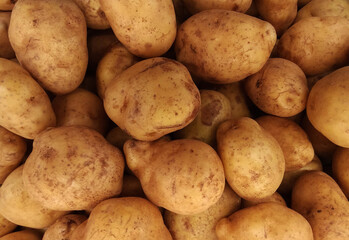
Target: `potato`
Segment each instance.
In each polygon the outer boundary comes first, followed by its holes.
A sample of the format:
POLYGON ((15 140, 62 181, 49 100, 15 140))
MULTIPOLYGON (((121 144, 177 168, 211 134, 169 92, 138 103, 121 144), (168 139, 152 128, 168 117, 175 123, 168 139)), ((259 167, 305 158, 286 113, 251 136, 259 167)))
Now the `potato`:
POLYGON ((102 11, 101 6, 99 0, 74 0, 74 1, 80 8, 84 14, 86 20, 87 26, 88 27, 94 29, 106 29, 110 28, 110 26, 104 12, 102 11))
POLYGON ((30 230, 22 230, 20 231, 11 233, 4 236, 0 238, 0 240, 41 240, 42 238, 41 239, 42 234, 38 231, 30 230))
POLYGON ((85 235, 87 222, 89 220, 85 220, 85 221, 76 227, 73 231, 70 236, 70 239, 68 240, 83 240, 85 235))
POLYGON ((311 17, 303 19, 292 26, 286 31, 280 39, 277 50, 279 57, 287 59, 297 64, 307 76, 317 75, 337 68, 348 64, 349 60, 348 54, 349 48, 349 20, 341 17, 311 17))
POLYGON ((70 92, 77 88, 83 80, 87 66, 88 56, 86 38, 87 34, 85 18, 82 12, 74 2, 69 0, 43 0, 39 1, 35 0, 19 0, 16 4, 12 12, 10 25, 8 31, 10 41, 17 58, 23 67, 28 70, 31 74, 45 89, 57 94, 65 94, 70 92))
POLYGON ((199 213, 204 211, 217 202, 223 193, 225 182, 223 166, 219 157, 212 147, 200 141, 191 139, 169 140, 162 139, 154 142, 147 142, 132 140, 128 140, 124 146, 124 152, 128 166, 140 181, 144 192, 149 200, 155 204, 177 214, 190 215, 199 213))
POLYGON ((3 58, 12 59, 10 58, 15 58, 15 54, 9 41, 8 34, 8 28, 10 21, 11 16, 11 12, 0 12, 0 57, 3 58))
POLYGON ((12 232, 17 226, 17 225, 11 222, 5 218, 0 214, 0 237, 1 237, 12 232))
POLYGON ((270 114, 282 117, 288 117, 293 116, 301 112, 305 109, 308 95, 309 92, 305 75, 301 69, 294 63, 285 59, 277 58, 270 58, 260 71, 248 77, 244 83, 246 92, 249 97, 256 106, 263 111, 270 114))
POLYGON ((42 240, 69 240, 74 230, 76 230, 79 225, 87 219, 87 217, 83 215, 73 214, 68 214, 56 220, 56 222, 51 225, 45 232, 43 237, 42 240))
POLYGON ((0 0, 0 11, 9 11, 13 9, 14 5, 17 1, 18 0, 0 0))
POLYGON ((90 209, 103 200, 114 196, 120 194, 122 185, 122 181, 124 166, 124 159, 121 151, 110 144, 96 131, 85 127, 77 126, 62 126, 64 127, 53 128, 46 131, 36 137, 33 144, 33 150, 25 163, 23 173, 23 181, 26 189, 31 197, 50 209, 65 211, 90 209))
POLYGON ((222 9, 235 11, 239 12, 244 13, 248 10, 251 4, 252 0, 244 0, 240 1, 234 0, 221 0, 217 1, 213 0, 183 0, 184 3, 188 10, 193 14, 195 14, 202 11, 213 9, 222 9))
POLYGON ((93 129, 97 131, 103 135, 107 130, 109 121, 107 116, 104 110, 103 103, 99 97, 92 93, 83 89, 79 88, 66 95, 56 96, 53 100, 52 105, 56 115, 57 122, 57 126, 85 126, 93 129))
POLYGON ((112 238, 120 240, 140 239, 155 240, 173 240, 163 221, 162 216, 158 208, 148 201, 142 198, 132 197, 128 197, 126 198, 117 198, 106 200, 95 207, 91 213, 86 227, 85 240, 106 239, 112 239, 112 238))
POLYGON ((307 219, 311 226, 314 234, 314 239, 319 240, 345 240, 349 239, 349 205, 348 200, 335 181, 329 176, 323 172, 317 171, 312 171, 300 177, 295 184, 292 194, 292 208, 301 214, 307 219))
POLYGON ((130 139, 132 139, 133 138, 120 129, 122 128, 116 127, 114 128, 108 132, 108 133, 106 137, 106 141, 107 140, 113 145, 120 149, 123 149, 123 146, 126 141, 130 139))
POLYGON ((184 22, 178 30, 175 46, 176 56, 177 60, 186 65, 191 73, 201 79, 209 82, 221 84, 235 82, 241 80, 250 75, 255 73, 261 69, 269 57, 276 40, 276 35, 275 30, 271 24, 256 18, 241 13, 224 10, 207 10, 194 15, 184 22))
POLYGON ((205 211, 201 213, 193 215, 182 215, 170 212, 171 211, 165 211, 164 218, 165 223, 167 226, 174 239, 179 240, 189 239, 192 240, 218 240, 215 231, 215 227, 217 223, 221 218, 226 217, 230 215, 234 212, 240 209, 241 198, 235 194, 227 184, 221 197, 216 204, 213 205, 205 211))
POLYGON ((30 197, 25 186, 24 187, 22 177, 23 169, 23 165, 13 171, 6 179, 0 189, 0 214, 7 219, 13 223, 19 225, 27 227, 41 229, 49 226, 60 217, 68 213, 67 212, 61 211, 56 211, 49 209, 45 207, 41 204, 30 197))
POLYGON ((231 108, 229 100, 223 94, 216 91, 210 90, 200 90, 201 101, 201 105, 199 113, 195 119, 189 125, 182 129, 178 131, 175 135, 179 138, 183 138, 196 139, 204 142, 212 146, 215 146, 216 140, 216 132, 219 124, 231 118, 231 108))
POLYGON ((103 100, 105 90, 107 86, 116 76, 129 67, 138 62, 138 58, 133 55, 120 43, 113 43, 110 47, 106 52, 102 59, 99 61, 96 72, 97 88, 98 94, 103 100))
POLYGON ((251 201, 243 199, 242 200, 242 204, 243 208, 245 208, 257 205, 262 203, 266 203, 270 202, 279 204, 284 206, 287 207, 286 203, 282 196, 277 192, 276 192, 271 195, 271 196, 261 199, 259 199, 255 201, 251 201))
POLYGON ((281 36, 286 29, 291 25, 296 17, 297 13, 297 0, 277 1, 279 0, 255 0, 257 10, 261 17, 263 19, 267 21, 273 25, 276 31, 278 36, 281 36))
POLYGON ((107 0, 100 0, 102 9, 105 13, 116 36, 131 53, 137 56, 147 58, 160 56, 169 50, 176 37, 176 18, 173 4, 171 0, 156 0, 152 1, 142 0, 135 1, 119 0, 115 1, 107 0))
POLYGON ((295 20, 295 22, 297 22, 302 19, 309 17, 314 17, 335 16, 340 16, 345 18, 349 20, 349 2, 346 0, 312 0, 312 1, 308 3, 308 4, 298 11, 297 16, 295 20))
POLYGON ((216 232, 219 240, 233 240, 238 239, 259 240, 263 239, 270 240, 279 240, 283 239, 294 240, 313 240, 313 235, 312 230, 308 222, 298 213, 287 207, 277 203, 262 203, 257 205, 240 210, 234 213, 230 216, 219 221, 216 227, 216 232))
POLYGON ((335 71, 318 81, 311 90, 309 95, 306 109, 309 120, 313 126, 334 144, 344 147, 349 148, 349 110, 347 104, 349 100, 348 90, 349 86, 349 65, 335 71))
POLYGON ((332 163, 332 170, 334 178, 336 179, 338 183, 345 195, 349 198, 349 174, 348 176, 349 168, 349 149, 345 148, 338 148, 335 152, 333 156, 332 163))
POLYGON ((133 175, 127 175, 125 174, 123 178, 123 184, 122 191, 120 195, 120 196, 125 197, 141 197, 145 198, 145 194, 144 193, 140 182, 137 177, 136 177, 133 175))
POLYGON ((56 122, 56 118, 49 99, 45 92, 35 80, 31 77, 29 73, 16 63, 6 59, 0 58, 0 109, 0 125, 10 131, 24 138, 32 139, 42 131, 49 127, 55 126, 56 122))
POLYGON ((277 189, 281 183, 285 168, 285 162, 282 150, 280 146, 273 136, 261 127, 257 122, 250 118, 244 117, 237 120, 229 120, 221 124, 217 131, 217 144, 218 152, 222 160, 227 181, 234 191, 242 198, 253 201, 267 197, 273 194, 277 189))
POLYGON ((311 143, 308 138, 306 133, 304 131, 299 125, 292 121, 287 119, 271 116, 266 115, 256 119, 257 123, 261 126, 273 136, 278 142, 283 152, 285 160, 285 172, 289 171, 296 170, 301 168, 313 160, 314 156, 314 150, 311 143))
POLYGON ((195 119, 199 111, 200 105, 200 94, 187 69, 181 64, 176 61, 165 58, 151 58, 137 63, 124 71, 108 85, 105 92, 104 105, 106 112, 111 120, 129 135, 139 140, 150 141, 155 140, 167 134, 180 129, 186 126, 195 119))

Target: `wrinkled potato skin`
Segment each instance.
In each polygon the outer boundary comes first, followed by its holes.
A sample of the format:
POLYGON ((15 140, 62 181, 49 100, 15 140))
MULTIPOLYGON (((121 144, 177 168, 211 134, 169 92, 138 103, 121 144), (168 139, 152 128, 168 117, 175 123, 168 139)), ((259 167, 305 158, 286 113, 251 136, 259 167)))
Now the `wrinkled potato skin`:
POLYGON ((40 202, 45 206, 51 209, 70 211, 71 210, 82 210, 89 209, 95 206, 104 199, 120 194, 122 186, 122 180, 124 168, 124 159, 121 151, 110 144, 96 131, 85 127, 77 126, 64 126, 47 130, 35 138, 33 145, 33 150, 25 163, 23 173, 23 179, 24 185, 32 198, 40 202))
POLYGON ((242 200, 242 207, 245 208, 257 205, 261 203, 265 203, 270 202, 276 203, 284 206, 287 207, 287 205, 285 201, 281 195, 277 192, 276 192, 271 195, 271 196, 261 199, 260 199, 256 201, 251 201, 243 199, 242 200))
POLYGON ((275 30, 271 24, 256 18, 238 12, 223 10, 208 10, 194 15, 182 24, 178 31, 175 46, 177 60, 183 63, 193 75, 208 82, 221 84, 235 82, 241 80, 250 75, 255 73, 261 69, 268 59, 276 41, 276 35, 275 30))
POLYGON ((5 218, 0 214, 0 237, 1 237, 13 231, 17 226, 17 225, 11 222, 5 218))
POLYGON ((11 11, 13 9, 14 5, 17 1, 18 0, 0 0, 0 11, 11 11))
POLYGON ((183 0, 184 3, 188 10, 193 14, 206 10, 215 9, 221 9, 230 10, 238 12, 245 13, 249 8, 251 4, 252 0, 199 0, 183 0))
POLYGON ((39 231, 29 230, 24 230, 20 231, 8 234, 0 238, 0 240, 40 240, 42 239, 42 235, 39 231))
POLYGON ((253 201, 258 199, 262 199, 271 195, 276 191, 282 180, 285 168, 285 162, 282 150, 280 146, 273 136, 261 127, 257 122, 250 118, 244 117, 237 120, 229 120, 221 124, 217 131, 217 149, 223 163, 227 181, 234 191, 242 198, 253 201))
POLYGON ((32 199, 27 192, 23 184, 22 175, 23 169, 23 165, 13 171, 6 179, 0 189, 0 214, 10 221, 18 225, 33 228, 41 229, 49 226, 60 217, 66 214, 68 212, 50 210, 41 205, 40 203, 32 199))
POLYGON ((102 134, 102 135, 106 133, 109 123, 108 118, 104 110, 103 103, 99 97, 92 93, 83 89, 79 88, 68 94, 57 96, 53 99, 52 105, 56 115, 57 122, 57 126, 85 126, 93 129, 97 131, 102 134))
POLYGON ((349 20, 341 17, 312 17, 303 19, 291 26, 282 36, 279 41, 277 51, 279 57, 287 59, 297 64, 307 76, 317 75, 337 68, 348 64, 349 60, 349 55, 347 54, 349 50, 349 45, 347 44, 349 41, 349 20))
POLYGON ((0 12, 0 57, 8 59, 15 58, 15 54, 9 41, 8 34, 8 29, 10 21, 11 16, 11 12, 0 12))
POLYGON ((49 99, 46 93, 34 79, 21 66, 14 62, 6 59, 0 58, 0 87, 2 91, 0 93, 0 125, 10 131, 25 138, 32 139, 48 127, 56 126, 56 118, 49 99))
POLYGON ((216 232, 219 240, 233 240, 238 239, 259 240, 263 239, 270 240, 313 240, 313 235, 311 227, 304 217, 291 209, 276 203, 262 203, 257 205, 243 209, 234 213, 230 216, 219 221, 216 227, 216 232))
POLYGON ((338 148, 335 152, 333 156, 332 163, 332 170, 334 178, 336 179, 338 183, 345 195, 349 198, 349 174, 348 176, 349 168, 349 149, 345 148, 338 148))
POLYGON ((92 29, 96 29, 101 30, 105 29, 110 28, 110 26, 104 12, 102 11, 101 6, 99 0, 74 0, 74 1, 80 8, 84 14, 86 20, 87 26, 88 27, 92 29))
POLYGON ((148 201, 142 198, 132 197, 127 197, 125 198, 116 198, 103 201, 93 209, 87 223, 85 236, 85 240, 106 239, 111 239, 117 236, 117 240, 143 239, 150 240, 173 240, 163 221, 162 216, 158 208, 148 201))
POLYGON ((152 58, 137 63, 124 71, 109 84, 105 92, 104 106, 109 118, 128 134, 136 139, 146 141, 152 141, 186 126, 195 119, 199 111, 201 101, 199 91, 192 80, 189 72, 183 65, 176 61, 165 58, 152 58))
POLYGON ((306 77, 302 70, 294 63, 285 59, 277 58, 270 58, 260 71, 253 75, 248 77, 245 82, 245 89, 247 94, 254 104, 263 111, 270 114, 282 117, 288 117, 293 116, 305 110, 307 98, 309 93, 306 77))
POLYGON ((105 13, 116 36, 131 53, 140 57, 147 58, 160 56, 169 50, 176 37, 176 17, 172 0, 155 0, 151 1, 143 0, 136 1, 118 0, 114 1, 108 0, 100 0, 101 6, 105 13))
POLYGON ((348 200, 336 182, 329 176, 323 172, 317 171, 313 171, 299 177, 293 189, 292 196, 292 208, 304 216, 308 220, 313 230, 315 240, 345 240, 349 239, 349 205, 348 200))
POLYGON ((186 239, 195 240, 218 240, 215 231, 215 227, 217 223, 221 218, 226 217, 230 215, 234 212, 240 209, 241 199, 227 184, 221 197, 218 202, 205 211, 201 213, 193 215, 188 216, 184 215, 176 214, 169 211, 165 211, 164 218, 165 223, 169 230, 172 236, 176 240, 182 240, 186 239))
POLYGON ((311 90, 308 98, 307 107, 307 115, 309 120, 314 127, 316 129, 332 142, 337 145, 342 147, 349 148, 349 114, 348 107, 349 97, 348 93, 349 83, 349 65, 335 71, 318 81, 311 90))
POLYGON ((12 12, 10 25, 8 31, 11 44, 21 65, 30 72, 33 77, 38 81, 43 88, 57 94, 65 94, 70 92, 77 88, 83 80, 87 66, 88 58, 86 37, 87 33, 85 18, 82 12, 74 2, 69 0, 63 0, 59 1, 53 0, 20 0, 16 4, 12 12))
POLYGON ((70 236, 70 239, 68 240, 84 240, 86 229, 86 227, 88 220, 85 220, 85 221, 76 227, 73 231, 70 236))

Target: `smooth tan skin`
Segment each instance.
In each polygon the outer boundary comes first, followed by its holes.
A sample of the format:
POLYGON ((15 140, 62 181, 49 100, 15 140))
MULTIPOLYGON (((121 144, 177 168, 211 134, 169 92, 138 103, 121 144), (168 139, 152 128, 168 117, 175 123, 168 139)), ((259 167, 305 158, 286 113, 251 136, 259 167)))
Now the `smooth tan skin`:
POLYGON ((332 163, 332 170, 334 178, 336 179, 338 183, 345 195, 349 198, 349 149, 345 148, 338 148, 335 152, 333 156, 332 163))
POLYGON ((126 141, 130 139, 132 139, 132 137, 125 133, 121 128, 117 127, 111 129, 108 133, 106 137, 107 140, 113 145, 120 149, 123 149, 123 146, 126 141))
POLYGON ((297 64, 307 76, 317 75, 337 68, 346 65, 348 62, 348 57, 349 45, 347 44, 349 40, 349 20, 339 17, 327 16, 329 17, 313 17, 303 19, 293 25, 284 33, 279 42, 277 51, 279 57, 287 59, 297 64))
POLYGON ((349 223, 349 205, 348 200, 336 182, 331 177, 324 173, 319 171, 313 171, 299 177, 293 189, 292 196, 292 208, 301 214, 307 219, 311 226, 314 234, 314 239, 319 240, 345 240, 349 238, 349 231, 348 227, 349 223))
POLYGON ((87 66, 88 59, 87 46, 87 32, 85 19, 83 14, 79 8, 73 1, 67 0, 55 1, 57 0, 44 0, 40 1, 32 0, 19 0, 12 11, 11 20, 8 32, 11 44, 21 65, 30 72, 33 77, 38 81, 43 88, 57 94, 65 94, 70 92, 77 88, 83 80, 87 66))
POLYGON ((286 207, 287 206, 285 201, 281 195, 277 192, 276 192, 271 195, 271 196, 261 199, 260 199, 256 201, 251 201, 243 199, 242 200, 242 207, 245 208, 257 205, 261 203, 266 203, 270 202, 275 203, 282 205, 286 207))
POLYGON ((90 216, 86 227, 85 240, 106 239, 111 239, 117 237, 117 239, 122 240, 138 239, 153 240, 163 239, 164 240, 173 240, 163 221, 162 216, 158 208, 147 200, 135 197, 128 197, 126 198, 115 198, 104 201, 94 208, 90 216))
POLYGON ((183 128, 195 119, 199 111, 201 101, 199 91, 192 80, 188 71, 183 65, 176 61, 166 58, 151 58, 137 63, 124 71, 109 84, 105 92, 104 106, 109 118, 128 134, 136 139, 146 141, 153 141, 167 134, 183 128))
POLYGON ((240 1, 236 0, 183 0, 184 3, 187 9, 193 14, 195 14, 202 11, 213 9, 219 9, 230 10, 238 12, 245 13, 249 8, 251 4, 252 0, 244 0, 240 1))
POLYGON ((84 236, 85 236, 87 221, 89 220, 85 220, 85 221, 76 227, 73 231, 70 236, 70 239, 68 240, 84 240, 84 236))
POLYGON ((18 0, 0 0, 0 11, 11 11, 13 9, 14 5, 17 1, 18 0))
POLYGON ((257 122, 277 140, 281 148, 282 148, 285 160, 285 172, 289 171, 296 170, 301 168, 313 160, 314 156, 314 150, 310 141, 307 135, 304 131, 298 124, 293 121, 283 118, 267 115, 255 119, 257 122))
POLYGON ((260 71, 247 78, 244 83, 246 92, 249 97, 255 105, 263 111, 270 114, 282 117, 288 117, 293 116, 305 110, 307 98, 309 93, 306 76, 302 70, 294 63, 288 60, 279 58, 270 58, 260 71))
POLYGON ((71 210, 83 210, 92 208, 105 199, 118 195, 121 191, 124 166, 125 165, 123 156, 120 150, 110 144, 97 131, 84 127, 78 126, 52 128, 46 131, 41 134, 34 140, 33 149, 25 164, 23 172, 23 179, 24 185, 31 197, 51 209, 70 211, 71 210))
POLYGON ((105 14, 102 10, 101 7, 99 0, 74 0, 74 1, 80 8, 83 12, 86 20, 87 26, 88 28, 101 30, 110 28, 110 26, 105 14))
MULTIPOLYGON (((8 28, 10 21, 11 16, 11 12, 0 12, 0 57, 3 58, 12 59, 10 58, 15 58, 15 54, 9 41, 8 34, 8 28)), ((1 10, 1 5, 0 8, 1 10)))
POLYGON ((96 74, 97 88, 98 94, 103 100, 105 90, 107 86, 116 76, 129 67, 136 63, 139 59, 132 54, 119 42, 111 45, 111 46, 107 51, 103 57, 99 62, 97 67, 96 74))
POLYGON ((176 58, 186 66, 193 75, 203 80, 214 83, 224 84, 239 81, 252 74, 256 73, 261 69, 268 59, 276 41, 276 34, 274 29, 270 23, 264 21, 238 12, 223 10, 208 10, 199 13, 191 17, 181 25, 178 31, 175 44, 176 58))
POLYGON ((348 90, 349 84, 349 65, 348 67, 344 67, 335 71, 318 81, 311 90, 309 96, 307 104, 307 115, 309 120, 314 127, 333 143, 339 146, 349 148, 349 113, 347 104, 349 100, 348 90))
POLYGON ((176 37, 176 18, 173 4, 171 0, 155 0, 151 1, 143 0, 136 1, 120 0, 100 0, 102 9, 105 13, 116 36, 123 45, 133 54, 140 57, 147 58, 160 56, 169 50, 176 37))
POLYGON ((128 140, 124 146, 124 152, 128 166, 140 181, 144 192, 149 200, 158 206, 162 207, 175 213, 186 215, 196 214, 204 211, 217 202, 223 193, 225 183, 223 165, 217 153, 209 145, 197 140, 187 139, 174 140, 172 141, 163 139, 153 142, 147 142, 132 140, 128 140))
POLYGON ((56 125, 56 119, 49 99, 46 93, 34 79, 30 76, 28 72, 15 62, 6 59, 0 58, 0 98, 2 99, 0 102, 0 125, 10 131, 25 138, 32 139, 45 129, 56 125))
POLYGON ((285 161, 282 150, 276 139, 251 118, 244 117, 237 120, 229 120, 221 124, 217 131, 217 146, 218 152, 222 160, 227 181, 234 191, 242 198, 253 201, 267 197, 271 195, 276 191, 282 180, 285 168, 285 161))
POLYGON ((193 215, 188 216, 184 215, 176 214, 169 211, 165 211, 164 216, 164 220, 173 238, 178 240, 182 239, 199 240, 216 240, 218 239, 215 232, 215 227, 217 223, 221 218, 226 217, 230 215, 234 212, 240 209, 241 199, 227 184, 221 197, 218 202, 205 211, 201 213, 193 215))
POLYGON ((23 165, 13 171, 7 178, 0 189, 0 214, 10 221, 18 225, 27 227, 40 229, 48 227, 60 217, 68 213, 67 212, 50 210, 31 198, 27 192, 26 186, 24 188, 22 177, 23 165))
POLYGON ((39 231, 29 230, 22 230, 20 231, 8 234, 0 238, 0 240, 40 240, 42 239, 42 235, 39 231))
POLYGON ((104 110, 103 103, 101 99, 96 95, 84 89, 79 88, 68 94, 55 97, 52 102, 52 105, 56 115, 57 122, 57 126, 85 126, 93 129, 97 131, 102 134, 102 135, 106 133, 109 124, 109 120, 104 110))
POLYGON ((232 240, 239 239, 258 240, 262 239, 269 240, 314 240, 311 227, 304 217, 303 217, 298 213, 291 209, 276 203, 262 203, 255 206, 243 209, 234 213, 230 216, 219 221, 216 227, 216 232, 219 240, 232 240))
POLYGON ((1 237, 12 232, 17 226, 17 225, 11 222, 5 218, 0 214, 0 237, 1 237))

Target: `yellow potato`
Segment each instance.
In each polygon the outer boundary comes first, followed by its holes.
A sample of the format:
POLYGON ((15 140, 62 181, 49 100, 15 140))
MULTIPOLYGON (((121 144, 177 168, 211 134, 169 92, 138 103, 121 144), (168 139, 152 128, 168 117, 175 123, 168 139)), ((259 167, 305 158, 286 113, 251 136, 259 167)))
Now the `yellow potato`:
POLYGON ((285 168, 285 162, 282 150, 280 146, 273 136, 261 127, 257 122, 250 118, 245 117, 237 120, 229 120, 221 124, 217 131, 217 146, 218 152, 222 160, 227 181, 234 191, 242 198, 253 201, 267 197, 273 194, 279 186, 282 180, 285 168))
POLYGON ((219 240, 234 240, 238 239, 259 240, 263 239, 270 240, 314 240, 311 227, 304 217, 287 207, 277 203, 262 203, 257 205, 240 210, 234 213, 230 216, 219 221, 216 227, 216 232, 219 240))
POLYGON ((25 163, 23 173, 23 181, 26 189, 31 197, 50 209, 70 211, 71 210, 79 210, 90 209, 105 199, 118 195, 121 191, 124 166, 124 159, 121 151, 110 144, 96 131, 85 127, 75 126, 64 126, 47 130, 35 138, 33 145, 33 150, 25 163))
POLYGON ((164 139, 153 142, 147 142, 132 140, 128 140, 124 146, 124 152, 128 166, 140 181, 144 192, 149 200, 158 206, 162 207, 175 213, 186 215, 196 214, 204 211, 217 202, 223 193, 225 182, 223 166, 219 157, 212 147, 200 141, 191 139, 183 139, 171 141, 164 139))
POLYGON ((17 1, 18 0, 0 0, 0 11, 8 11, 12 10, 14 6, 17 1))
POLYGON ((5 218, 0 214, 0 237, 1 237, 12 232, 17 226, 17 225, 11 222, 5 218))
POLYGON ((271 196, 261 199, 259 199, 255 201, 251 201, 243 199, 242 200, 242 204, 243 208, 245 208, 257 205, 263 203, 269 203, 267 202, 277 203, 286 207, 287 205, 285 201, 281 195, 277 192, 276 192, 271 195, 271 196))
POLYGON ((70 239, 68 240, 84 240, 86 229, 86 227, 88 220, 85 220, 85 221, 76 227, 73 231, 70 236, 70 239))
POLYGON ((235 11, 239 12, 244 13, 248 10, 251 4, 252 0, 200 0, 183 0, 184 3, 188 10, 193 14, 195 14, 202 11, 213 9, 222 9, 235 11))
MULTIPOLYGON (((15 58, 15 54, 9 41, 8 34, 8 28, 10 21, 11 16, 11 12, 1 12, 0 10, 0 57, 3 58, 12 59, 10 58, 15 58)), ((0 8, 1 10, 1 6, 0 8)))
POLYGON ((107 140, 113 145, 120 149, 123 149, 123 146, 126 141, 130 139, 132 139, 132 137, 125 133, 121 128, 117 127, 114 128, 108 132, 107 137, 106 135, 106 140, 107 140))
POLYGON ((332 170, 334 178, 336 179, 338 183, 345 195, 349 198, 349 149, 345 148, 338 148, 335 152, 333 156, 332 163, 332 170))
POLYGON ((56 118, 49 99, 45 92, 35 80, 31 77, 29 73, 16 63, 6 59, 0 58, 0 109, 0 125, 10 131, 22 137, 32 139, 42 131, 49 127, 55 126, 56 122, 56 118))
POLYGON ((84 240, 109 239, 127 240, 134 239, 159 240, 173 240, 163 221, 162 216, 157 207, 148 201, 142 198, 132 197, 127 197, 125 198, 116 198, 103 201, 93 209, 87 223, 84 240))
POLYGON ((104 12, 102 11, 101 6, 99 0, 74 0, 74 1, 80 8, 83 12, 86 20, 87 26, 88 27, 94 29, 105 29, 110 28, 110 26, 104 12))
POLYGON ((188 71, 183 65, 176 61, 165 58, 152 58, 137 63, 124 71, 108 85, 105 92, 104 105, 106 112, 112 121, 118 125, 121 129, 131 136, 139 140, 150 141, 155 140, 167 134, 180 129, 186 126, 195 119, 199 111, 200 105, 200 94, 188 71))
POLYGON ((114 1, 108 0, 100 0, 102 9, 105 13, 116 36, 131 53, 137 56, 146 58, 160 56, 169 50, 176 37, 176 18, 173 4, 171 0, 154 0, 150 1, 144 0, 133 1, 121 0, 114 1))
POLYGON ((335 144, 344 147, 349 148, 349 111, 348 107, 349 97, 348 91, 349 85, 349 65, 335 71, 318 81, 311 90, 308 98, 307 107, 307 115, 312 125, 328 139, 335 144))
POLYGON ((40 240, 42 239, 42 235, 39 231, 29 230, 22 230, 20 231, 11 233, 4 236, 0 238, 0 240, 40 240))
POLYGON ((16 4, 12 12, 11 21, 8 32, 11 44, 21 65, 30 72, 33 77, 46 89, 56 94, 65 94, 70 92, 77 88, 83 80, 87 66, 88 58, 86 37, 87 33, 85 18, 78 6, 73 1, 67 0, 62 0, 58 1, 54 0, 20 0, 16 4))
POLYGON ((175 43, 176 59, 188 67, 189 71, 195 76, 206 81, 219 84, 235 82, 243 79, 248 76, 257 72, 261 69, 268 59, 276 41, 276 35, 275 30, 271 24, 256 18, 238 12, 223 10, 207 10, 194 15, 184 22, 179 29, 175 43))

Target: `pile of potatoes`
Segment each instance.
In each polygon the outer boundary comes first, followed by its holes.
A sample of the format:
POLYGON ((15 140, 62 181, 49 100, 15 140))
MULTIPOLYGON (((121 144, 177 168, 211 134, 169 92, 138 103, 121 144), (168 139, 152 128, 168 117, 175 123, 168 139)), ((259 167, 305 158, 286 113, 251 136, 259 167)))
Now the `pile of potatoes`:
POLYGON ((343 0, 136 0, 0 0, 0 240, 131 240, 135 239, 160 240, 349 240, 349 0, 343 0))

